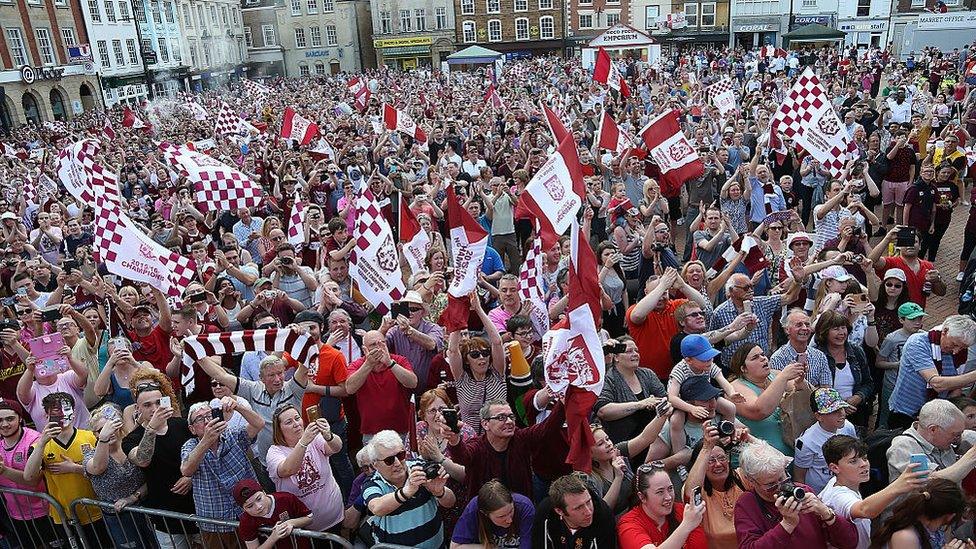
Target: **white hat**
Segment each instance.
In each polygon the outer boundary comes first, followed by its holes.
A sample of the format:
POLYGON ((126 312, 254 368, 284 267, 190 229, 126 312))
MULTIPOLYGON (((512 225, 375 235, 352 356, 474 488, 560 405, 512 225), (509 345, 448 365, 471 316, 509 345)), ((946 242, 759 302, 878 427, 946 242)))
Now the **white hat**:
POLYGON ((903 282, 903 283, 907 283, 907 279, 906 275, 902 269, 893 268, 885 271, 884 275, 882 279, 883 280, 890 278, 894 278, 899 280, 903 282))

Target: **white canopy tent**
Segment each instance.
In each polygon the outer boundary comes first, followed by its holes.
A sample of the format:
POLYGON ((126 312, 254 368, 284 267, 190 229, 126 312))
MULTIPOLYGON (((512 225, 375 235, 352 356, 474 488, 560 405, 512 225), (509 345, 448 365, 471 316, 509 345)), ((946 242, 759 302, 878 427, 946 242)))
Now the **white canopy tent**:
POLYGON ((619 23, 592 40, 582 49, 582 63, 583 67, 591 69, 595 63, 597 51, 601 47, 610 53, 617 52, 618 56, 627 51, 639 50, 639 60, 652 65, 661 57, 661 46, 651 36, 624 23, 619 23))

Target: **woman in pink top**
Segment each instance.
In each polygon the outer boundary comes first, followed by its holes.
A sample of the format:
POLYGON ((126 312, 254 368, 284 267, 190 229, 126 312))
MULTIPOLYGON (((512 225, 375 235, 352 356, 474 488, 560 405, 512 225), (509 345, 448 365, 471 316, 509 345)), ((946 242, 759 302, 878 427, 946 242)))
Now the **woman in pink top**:
POLYGON ((278 491, 291 493, 298 497, 308 508, 314 510, 312 523, 307 529, 315 531, 330 531, 336 534, 343 518, 344 510, 340 489, 332 473, 328 457, 342 450, 342 440, 333 434, 327 421, 321 418, 311 423, 306 427, 298 410, 293 405, 286 405, 276 410, 272 417, 273 433, 273 444, 267 451, 267 469, 278 491))
MULTIPOLYGON (((31 446, 40 436, 37 431, 24 427, 23 411, 19 403, 6 399, 0 399, 0 435, 3 439, 3 444, 0 450, 0 486, 44 493, 46 489, 43 480, 34 485, 25 484, 23 472, 31 446)), ((13 537, 19 540, 21 545, 26 547, 33 543, 39 546, 54 539, 54 534, 50 520, 45 519, 49 512, 49 506, 45 499, 3 493, 4 503, 13 524, 13 537)))

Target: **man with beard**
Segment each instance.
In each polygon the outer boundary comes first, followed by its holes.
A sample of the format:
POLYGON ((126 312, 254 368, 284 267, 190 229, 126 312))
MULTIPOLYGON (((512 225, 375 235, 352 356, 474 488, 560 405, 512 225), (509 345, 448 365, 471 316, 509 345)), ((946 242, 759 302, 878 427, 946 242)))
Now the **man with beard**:
POLYGON ((869 255, 879 276, 889 269, 899 269, 903 271, 907 279, 906 283, 909 293, 909 300, 920 305, 924 308, 928 294, 924 290, 927 282, 930 287, 929 293, 944 297, 948 289, 934 263, 918 258, 919 242, 917 234, 911 245, 901 246, 895 246, 900 252, 900 256, 882 256, 899 231, 899 227, 893 227, 885 236, 872 250, 869 255))
POLYGON ((807 357, 807 366, 806 378, 812 386, 833 387, 833 377, 826 356, 823 351, 809 345, 813 332, 813 328, 810 317, 800 308, 790 310, 786 318, 784 329, 788 338, 788 343, 778 348, 770 358, 770 369, 782 370, 792 363, 799 362, 798 357, 800 353, 805 353, 807 357))

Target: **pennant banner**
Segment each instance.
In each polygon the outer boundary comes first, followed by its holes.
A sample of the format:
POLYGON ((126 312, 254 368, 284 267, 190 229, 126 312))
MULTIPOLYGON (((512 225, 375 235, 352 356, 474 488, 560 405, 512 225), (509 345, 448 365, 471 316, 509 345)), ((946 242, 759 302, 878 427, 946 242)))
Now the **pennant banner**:
POLYGON ((358 197, 356 203, 356 223, 353 234, 355 244, 350 257, 350 275, 357 281, 359 290, 365 299, 372 304, 379 314, 386 314, 393 302, 402 298, 406 291, 402 278, 398 254, 391 229, 371 191, 367 187, 358 197))

